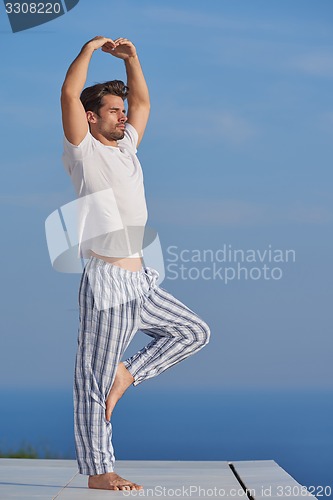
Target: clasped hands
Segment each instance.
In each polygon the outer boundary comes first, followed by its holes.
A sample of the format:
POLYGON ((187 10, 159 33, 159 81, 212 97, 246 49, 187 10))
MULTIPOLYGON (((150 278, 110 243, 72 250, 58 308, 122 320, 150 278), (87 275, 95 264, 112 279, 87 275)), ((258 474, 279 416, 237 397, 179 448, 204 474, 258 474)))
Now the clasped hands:
POLYGON ((101 36, 97 36, 86 43, 84 47, 88 46, 95 51, 101 48, 103 52, 109 53, 114 56, 124 60, 131 58, 136 56, 136 49, 134 45, 131 41, 126 38, 118 38, 114 40, 110 38, 105 37, 101 36))

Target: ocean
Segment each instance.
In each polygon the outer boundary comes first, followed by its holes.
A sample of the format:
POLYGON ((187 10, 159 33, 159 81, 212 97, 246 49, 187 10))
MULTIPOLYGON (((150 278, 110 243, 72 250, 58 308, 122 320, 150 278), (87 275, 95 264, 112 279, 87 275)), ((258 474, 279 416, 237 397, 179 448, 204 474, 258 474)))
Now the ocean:
MULTIPOLYGON (((216 391, 208 390, 188 391, 152 390, 143 384, 135 388, 131 387, 118 404, 112 417, 115 453, 118 460, 216 460, 226 461, 247 460, 274 460, 302 485, 315 487, 318 493, 320 487, 333 487, 333 401, 332 392, 318 391, 216 391)), ((36 450, 40 458, 75 458, 72 411, 72 391, 7 391, 2 391, 0 402, 1 427, 0 449, 2 453, 30 446, 36 450)))

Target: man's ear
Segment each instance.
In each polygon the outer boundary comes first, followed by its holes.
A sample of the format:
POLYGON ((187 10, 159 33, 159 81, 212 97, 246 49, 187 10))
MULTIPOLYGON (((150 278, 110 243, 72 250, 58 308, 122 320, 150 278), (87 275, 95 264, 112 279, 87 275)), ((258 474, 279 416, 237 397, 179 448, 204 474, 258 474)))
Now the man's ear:
POLYGON ((97 117, 95 113, 91 111, 87 111, 86 114, 88 122, 89 123, 96 123, 97 121, 97 117))

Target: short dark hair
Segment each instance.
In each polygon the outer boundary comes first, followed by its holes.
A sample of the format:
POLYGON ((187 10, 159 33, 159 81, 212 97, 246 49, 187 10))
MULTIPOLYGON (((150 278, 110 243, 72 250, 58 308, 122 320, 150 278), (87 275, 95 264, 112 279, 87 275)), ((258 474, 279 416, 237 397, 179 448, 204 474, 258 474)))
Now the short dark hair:
POLYGON ((81 94, 80 99, 84 107, 85 111, 90 111, 95 112, 98 116, 99 111, 102 106, 102 100, 105 95, 113 95, 118 96, 125 100, 128 94, 129 88, 125 85, 123 81, 119 80, 113 80, 93 85, 84 89, 81 94))

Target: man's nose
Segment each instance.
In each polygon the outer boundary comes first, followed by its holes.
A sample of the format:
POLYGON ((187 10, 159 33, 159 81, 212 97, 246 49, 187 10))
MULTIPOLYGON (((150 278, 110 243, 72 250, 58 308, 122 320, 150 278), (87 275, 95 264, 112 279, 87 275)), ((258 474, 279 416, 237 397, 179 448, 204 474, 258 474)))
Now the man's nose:
POLYGON ((128 118, 127 117, 126 115, 121 115, 120 118, 121 123, 122 122, 126 122, 128 118))

